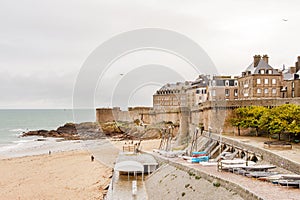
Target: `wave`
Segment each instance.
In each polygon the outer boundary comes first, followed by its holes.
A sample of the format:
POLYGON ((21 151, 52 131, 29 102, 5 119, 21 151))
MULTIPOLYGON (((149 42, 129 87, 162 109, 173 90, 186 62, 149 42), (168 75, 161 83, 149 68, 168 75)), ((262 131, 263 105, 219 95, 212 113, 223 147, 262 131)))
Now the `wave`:
POLYGON ((28 129, 17 128, 15 129, 11 129, 8 131, 13 132, 25 132, 30 130, 28 129))

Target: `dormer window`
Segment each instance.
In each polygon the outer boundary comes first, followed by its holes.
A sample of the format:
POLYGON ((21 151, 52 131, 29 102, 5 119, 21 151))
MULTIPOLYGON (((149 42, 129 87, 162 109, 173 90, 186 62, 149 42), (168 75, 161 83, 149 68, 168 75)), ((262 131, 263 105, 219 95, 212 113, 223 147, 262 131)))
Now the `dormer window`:
POLYGON ((236 79, 234 82, 234 86, 238 86, 238 81, 236 79))
POLYGON ((272 74, 272 70, 270 68, 268 71, 268 74, 272 74))
POLYGON ((227 79, 225 82, 225 86, 229 86, 229 81, 227 79))
POLYGON ((260 70, 260 74, 264 74, 266 72, 263 70, 264 69, 260 70))

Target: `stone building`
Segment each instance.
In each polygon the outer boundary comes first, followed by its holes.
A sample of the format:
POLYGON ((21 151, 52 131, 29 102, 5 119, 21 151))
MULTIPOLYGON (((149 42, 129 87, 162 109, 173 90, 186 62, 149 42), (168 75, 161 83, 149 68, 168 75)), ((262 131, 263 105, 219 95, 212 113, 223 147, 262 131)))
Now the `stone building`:
POLYGON ((283 69, 282 73, 283 75, 283 81, 281 89, 281 95, 280 93, 281 98, 291 98, 300 97, 300 56, 298 56, 297 61, 294 67, 291 67, 287 69, 283 69))
POLYGON ((280 98, 280 92, 282 81, 282 73, 272 67, 268 64, 269 58, 266 54, 262 57, 259 55, 255 55, 252 63, 247 67, 245 71, 242 72, 242 76, 238 79, 239 87, 239 99, 250 99, 273 98, 280 98))
POLYGON ((162 110, 169 111, 174 109, 178 109, 180 107, 185 107, 188 105, 188 101, 192 100, 188 98, 187 91, 191 86, 191 82, 189 81, 184 81, 186 82, 168 83, 158 90, 153 96, 153 109, 156 110, 162 110))
POLYGON ((210 101, 221 100, 233 100, 238 99, 238 82, 237 77, 227 76, 213 76, 213 77, 210 81, 209 79, 208 91, 208 95, 207 99, 210 101))
POLYGON ((188 89, 189 99, 194 99, 189 101, 189 107, 191 107, 199 105, 199 104, 204 102, 207 101, 208 93, 207 91, 209 82, 209 76, 207 75, 201 74, 196 80, 191 83, 191 87, 188 89))

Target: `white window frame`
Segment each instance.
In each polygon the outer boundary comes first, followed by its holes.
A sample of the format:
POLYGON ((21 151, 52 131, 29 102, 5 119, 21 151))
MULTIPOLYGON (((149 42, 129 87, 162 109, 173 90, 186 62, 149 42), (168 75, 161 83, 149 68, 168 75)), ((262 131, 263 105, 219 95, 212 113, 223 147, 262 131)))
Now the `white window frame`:
POLYGON ((276 79, 274 77, 272 80, 272 84, 275 85, 276 83, 276 79))
POLYGON ((216 90, 212 90, 211 93, 212 91, 212 96, 215 97, 216 95, 216 90))
POLYGON ((259 77, 257 80, 257 84, 261 84, 261 79, 259 77))
POLYGON ((267 78, 264 79, 264 84, 268 85, 269 83, 269 79, 267 78))
POLYGON ((230 96, 230 90, 229 89, 225 89, 225 95, 226 97, 230 96), (227 92, 229 93, 226 93, 227 92))
POLYGON ((269 89, 267 88, 264 89, 264 94, 268 94, 269 93, 269 89))
POLYGON ((272 90, 272 94, 276 94, 277 92, 276 88, 273 88, 272 90))
POLYGON ((260 94, 261 94, 261 88, 257 88, 257 93, 260 94))
POLYGON ((229 86, 229 80, 225 80, 225 86, 229 86))
POLYGON ((238 96, 238 89, 234 89, 234 95, 235 97, 238 96))

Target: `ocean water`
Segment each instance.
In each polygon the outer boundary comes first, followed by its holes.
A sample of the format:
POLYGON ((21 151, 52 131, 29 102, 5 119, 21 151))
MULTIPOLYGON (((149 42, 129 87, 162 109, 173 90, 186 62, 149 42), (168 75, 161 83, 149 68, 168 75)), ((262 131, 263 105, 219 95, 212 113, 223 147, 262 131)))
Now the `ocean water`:
POLYGON ((26 138, 19 137, 23 132, 31 130, 44 129, 48 130, 55 129, 60 126, 68 122, 75 122, 77 123, 82 122, 95 121, 95 110, 82 110, 60 109, 6 109, 4 110, 0 110, 0 148, 4 146, 21 144, 32 141, 35 138, 29 137, 24 137, 26 138), (76 116, 76 118, 73 117, 76 116))

